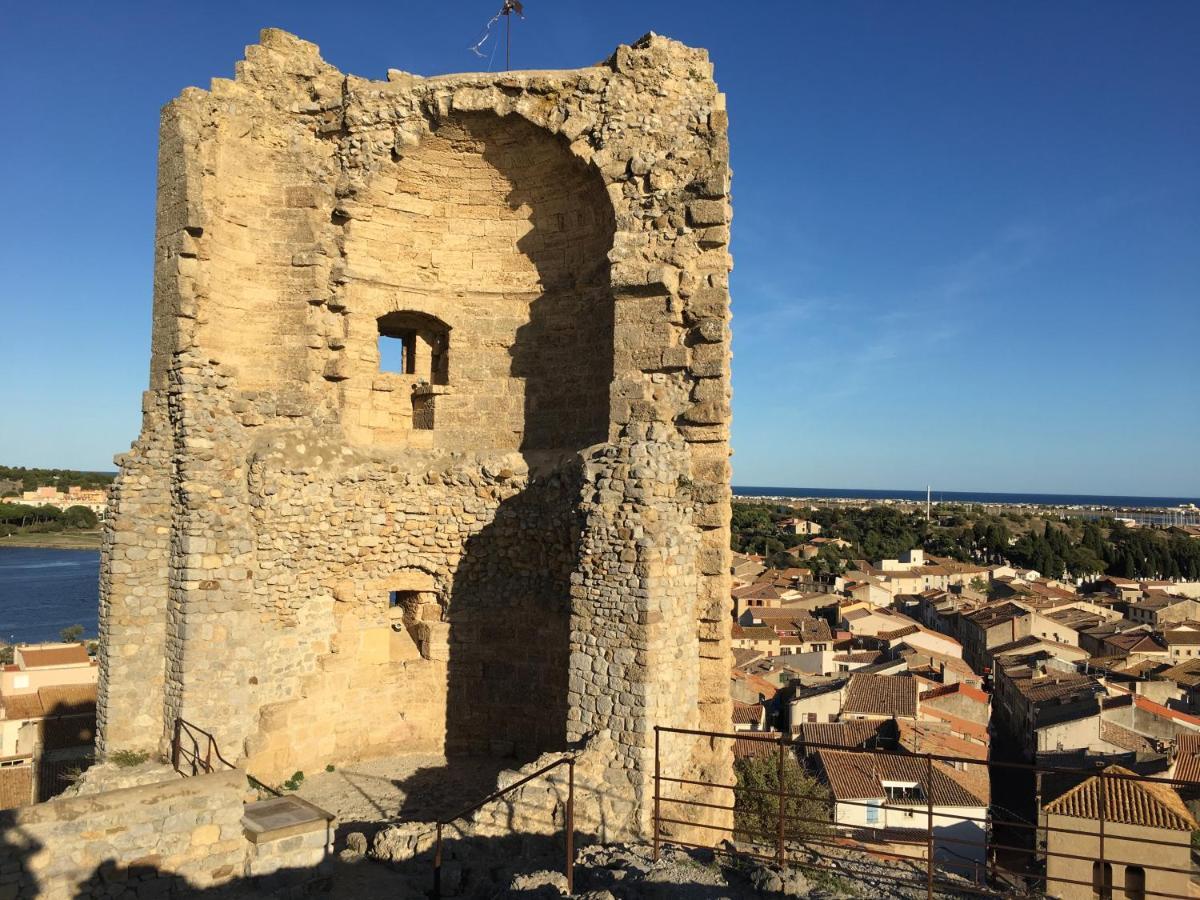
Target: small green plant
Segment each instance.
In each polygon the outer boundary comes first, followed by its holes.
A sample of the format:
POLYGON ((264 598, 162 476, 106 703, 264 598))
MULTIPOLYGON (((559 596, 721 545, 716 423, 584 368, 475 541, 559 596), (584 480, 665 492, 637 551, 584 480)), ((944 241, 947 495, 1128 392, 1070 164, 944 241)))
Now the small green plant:
POLYGON ((331 773, 335 771, 335 766, 332 764, 327 764, 325 768, 325 772, 331 773))
POLYGON ((108 754, 106 760, 122 768, 130 768, 135 767, 144 763, 149 759, 149 753, 144 751, 116 750, 108 754))
POLYGON ((290 778, 283 782, 281 786, 284 791, 295 791, 299 789, 304 781, 306 775, 301 771, 296 771, 290 778))

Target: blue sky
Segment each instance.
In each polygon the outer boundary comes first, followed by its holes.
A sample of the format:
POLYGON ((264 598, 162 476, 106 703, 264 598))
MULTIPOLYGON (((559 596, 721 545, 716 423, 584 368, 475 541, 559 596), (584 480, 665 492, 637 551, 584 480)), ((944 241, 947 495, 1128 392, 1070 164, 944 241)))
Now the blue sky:
MULTIPOLYGON (((526 0, 527 19, 516 26, 513 68, 574 67, 593 63, 650 29, 709 49, 730 109, 734 176, 735 483, 764 485, 1108 493, 1200 496, 1200 6, 1193 2, 822 3, 526 0)), ((283 27, 319 44, 325 58, 345 71, 378 79, 389 66, 425 74, 488 68, 467 50, 500 0, 340 4, 258 0, 253 3, 53 3, 10 7, 0 30, 0 73, 6 86, 5 140, 0 141, 7 209, 0 221, 0 313, 3 317, 0 463, 106 469, 135 436, 148 366, 157 110, 184 87, 226 75, 262 26, 283 27)))

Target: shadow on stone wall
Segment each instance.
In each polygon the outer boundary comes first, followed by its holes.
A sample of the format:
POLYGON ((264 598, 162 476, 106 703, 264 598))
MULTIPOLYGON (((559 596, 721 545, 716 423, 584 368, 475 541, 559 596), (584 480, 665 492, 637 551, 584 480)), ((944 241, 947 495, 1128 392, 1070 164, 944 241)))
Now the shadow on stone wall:
POLYGON ((502 132, 489 127, 489 115, 470 114, 462 118, 467 131, 494 138, 484 143, 483 158, 512 185, 504 200, 512 210, 529 208, 531 229, 517 240, 517 248, 536 267, 542 293, 531 301, 529 320, 518 328, 511 353, 510 375, 524 379, 524 407, 521 451, 555 450, 573 452, 607 440, 610 415, 609 393, 614 371, 614 298, 611 287, 608 256, 613 246, 615 227, 612 209, 601 175, 573 156, 564 141, 516 116, 504 117, 502 132))
POLYGON ((581 474, 577 464, 532 478, 521 493, 501 503, 492 522, 467 541, 451 590, 446 614, 450 625, 450 654, 447 672, 446 746, 448 755, 493 755, 531 758, 542 752, 564 749, 566 740, 570 615, 570 581, 578 556, 581 524, 576 504, 581 474))

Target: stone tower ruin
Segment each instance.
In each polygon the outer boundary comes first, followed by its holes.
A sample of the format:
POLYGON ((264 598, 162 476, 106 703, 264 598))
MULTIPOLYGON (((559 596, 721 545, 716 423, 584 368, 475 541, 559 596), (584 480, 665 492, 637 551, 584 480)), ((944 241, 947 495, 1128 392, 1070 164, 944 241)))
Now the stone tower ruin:
MULTIPOLYGON (((230 79, 185 90, 161 117, 151 373, 139 439, 119 460, 102 563, 100 748, 165 752, 177 717, 215 733, 224 755, 266 781, 348 760, 405 751, 534 755, 595 735, 611 742, 606 782, 628 802, 631 832, 645 819, 656 724, 727 731, 729 646, 729 179, 726 116, 706 53, 651 34, 589 69, 420 77, 392 70, 384 82, 344 75, 323 61, 313 44, 267 29, 230 79)), ((711 749, 685 762, 719 774, 729 761, 711 749)))

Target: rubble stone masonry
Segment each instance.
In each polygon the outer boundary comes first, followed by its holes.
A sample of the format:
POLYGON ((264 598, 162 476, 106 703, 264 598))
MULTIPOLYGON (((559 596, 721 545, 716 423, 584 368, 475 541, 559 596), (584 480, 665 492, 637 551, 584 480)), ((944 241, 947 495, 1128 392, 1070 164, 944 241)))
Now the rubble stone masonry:
MULTIPOLYGON (((656 724, 725 730, 729 727, 729 178, 726 115, 706 53, 651 34, 589 69, 419 77, 394 70, 381 82, 341 74, 310 43, 267 29, 230 79, 187 90, 162 111, 151 372, 140 438, 119 461, 102 556, 100 749, 166 752, 176 716, 215 733, 224 755, 265 781, 377 754, 413 751, 512 753, 528 758, 594 735, 606 746, 604 782, 626 803, 627 833, 645 832, 656 724)), ((679 750, 672 766, 730 782, 730 759, 713 748, 679 750)))

